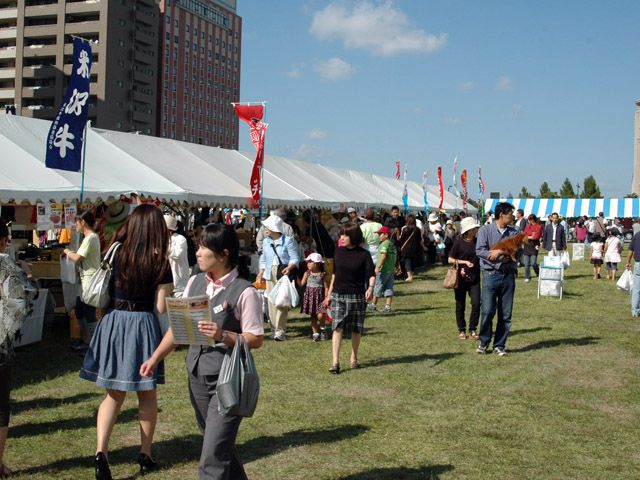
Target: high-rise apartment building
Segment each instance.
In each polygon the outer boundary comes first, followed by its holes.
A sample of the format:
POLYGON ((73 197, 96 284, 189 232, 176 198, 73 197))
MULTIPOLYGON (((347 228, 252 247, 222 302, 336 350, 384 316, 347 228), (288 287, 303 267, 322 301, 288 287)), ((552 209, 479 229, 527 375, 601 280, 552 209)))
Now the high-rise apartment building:
POLYGON ((196 143, 238 149, 238 120, 230 103, 239 101, 240 83, 242 19, 236 13, 236 0, 160 0, 161 20, 159 95, 160 114, 158 118, 158 131, 160 136, 196 143))

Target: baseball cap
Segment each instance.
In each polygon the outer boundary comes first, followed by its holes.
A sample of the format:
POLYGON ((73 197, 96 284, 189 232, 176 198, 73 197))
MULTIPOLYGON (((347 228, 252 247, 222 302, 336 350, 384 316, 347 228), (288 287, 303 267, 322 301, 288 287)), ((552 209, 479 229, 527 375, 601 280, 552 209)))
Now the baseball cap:
POLYGON ((323 263, 323 257, 319 253, 313 252, 314 253, 310 253, 305 259, 305 261, 311 261, 315 263, 323 263))
POLYGON ((389 228, 385 226, 382 226, 380 229, 375 232, 376 233, 383 233, 389 235, 391 233, 389 228))

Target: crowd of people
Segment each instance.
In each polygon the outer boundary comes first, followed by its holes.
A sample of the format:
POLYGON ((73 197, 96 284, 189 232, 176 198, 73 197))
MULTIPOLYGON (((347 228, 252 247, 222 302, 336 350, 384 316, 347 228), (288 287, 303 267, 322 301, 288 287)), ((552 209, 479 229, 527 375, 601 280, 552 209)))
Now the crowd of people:
MULTIPOLYGON (((367 311, 393 315, 394 284, 398 281, 414 282, 416 270, 426 266, 448 264, 455 268, 458 276, 454 291, 456 328, 460 339, 478 340, 477 353, 485 354, 491 347, 496 356, 506 356, 518 266, 523 265, 525 283, 540 272, 537 259, 541 248, 558 256, 567 251, 568 226, 554 212, 545 225, 533 214, 527 217, 507 202, 497 204, 490 220, 483 225, 461 212, 447 219, 444 215, 401 215, 398 206, 379 213, 367 208, 360 216, 354 207, 335 214, 308 209, 299 215, 279 209, 271 212, 258 229, 255 240, 259 256, 256 280, 253 287, 243 266, 238 229, 244 228, 243 219, 229 223, 228 216, 204 217, 206 223, 186 232, 176 216, 150 204, 136 206, 105 243, 92 211, 78 213, 75 228, 84 237, 77 250, 65 248, 64 255, 79 266, 80 288, 75 309, 81 332, 79 350, 85 352, 79 376, 106 390, 96 417, 97 445, 94 459, 96 479, 110 479, 109 441, 127 392, 136 392, 139 408, 140 446, 137 461, 142 472, 159 468, 151 452, 157 419, 157 386, 165 382, 163 361, 176 347, 170 327, 163 335, 160 319, 166 308, 165 298, 207 295, 212 301, 212 321, 199 323, 198 330, 213 341, 211 346, 190 346, 186 359, 190 401, 204 440, 198 470, 201 479, 247 478, 234 444, 242 417, 218 414, 216 385, 225 352, 241 335, 250 349, 263 346, 265 317, 270 324, 270 339, 283 342, 287 337, 287 321, 291 306, 277 306, 263 300, 285 276, 302 291, 301 313, 309 316, 311 341, 331 340, 330 374, 340 374, 342 337, 349 334, 351 343, 348 365, 352 370, 361 367, 359 355, 367 311), (101 254, 112 247, 111 305, 100 315, 82 299, 88 283, 101 264, 101 254), (471 306, 468 325, 466 319, 467 296, 471 306), (519 235, 527 240, 510 248, 519 235), (99 319, 92 336, 88 327, 99 319)), ((11 472, 2 462, 8 427, 12 337, 32 306, 37 289, 24 272, 4 253, 10 234, 4 222, 0 222, 0 461, 0 478, 11 472)), ((576 239, 590 246, 595 279, 600 278, 600 266, 605 263, 608 279, 615 280, 622 249, 621 232, 615 225, 607 227, 602 215, 592 220, 578 221, 574 228, 576 239)), ((640 317, 640 225, 630 244, 627 270, 635 260, 631 315, 640 317)))

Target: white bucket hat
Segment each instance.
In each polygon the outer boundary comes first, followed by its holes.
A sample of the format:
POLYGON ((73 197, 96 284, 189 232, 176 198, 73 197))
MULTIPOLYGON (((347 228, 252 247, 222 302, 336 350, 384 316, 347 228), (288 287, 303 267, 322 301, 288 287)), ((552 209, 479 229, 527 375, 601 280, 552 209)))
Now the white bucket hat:
POLYGON ((436 214, 434 213, 430 213, 428 217, 428 222, 437 222, 438 220, 438 218, 436 214))
POLYGON ((463 234, 468 231, 475 228, 479 228, 481 226, 471 217, 466 217, 460 222, 461 230, 460 234, 463 234))
POLYGON ((169 231, 177 231, 177 218, 174 217, 170 215, 164 215, 164 220, 169 231))
POLYGON ((324 263, 322 255, 319 254, 319 253, 313 252, 315 253, 310 253, 305 259, 305 261, 311 261, 315 263, 324 263))
POLYGON ((262 222, 265 228, 273 232, 279 233, 283 233, 283 221, 278 215, 272 215, 262 222))

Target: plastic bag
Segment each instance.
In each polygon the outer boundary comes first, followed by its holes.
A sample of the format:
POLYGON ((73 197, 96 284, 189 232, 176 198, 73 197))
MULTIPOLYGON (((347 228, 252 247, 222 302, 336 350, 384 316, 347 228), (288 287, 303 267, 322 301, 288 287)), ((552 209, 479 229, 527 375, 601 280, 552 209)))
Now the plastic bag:
POLYGON ((283 276, 278 281, 274 287, 270 292, 268 296, 270 302, 278 308, 291 308, 297 306, 299 301, 299 297, 295 285, 287 276, 283 276))
POLYGON ((252 416, 257 405, 260 388, 259 377, 248 345, 239 333, 236 337, 236 343, 233 349, 227 349, 222 364, 216 389, 218 400, 218 413, 222 415, 234 415, 248 417, 252 416))
POLYGON ((627 292, 627 293, 631 293, 633 286, 633 274, 631 270, 625 269, 618 280, 616 284, 618 288, 627 292))
POLYGON ((570 265, 570 257, 568 251, 564 250, 561 256, 561 263, 563 264, 564 268, 568 268, 570 265))
POLYGON ((76 267, 75 263, 70 260, 65 256, 60 256, 60 277, 62 283, 76 284, 76 267))

